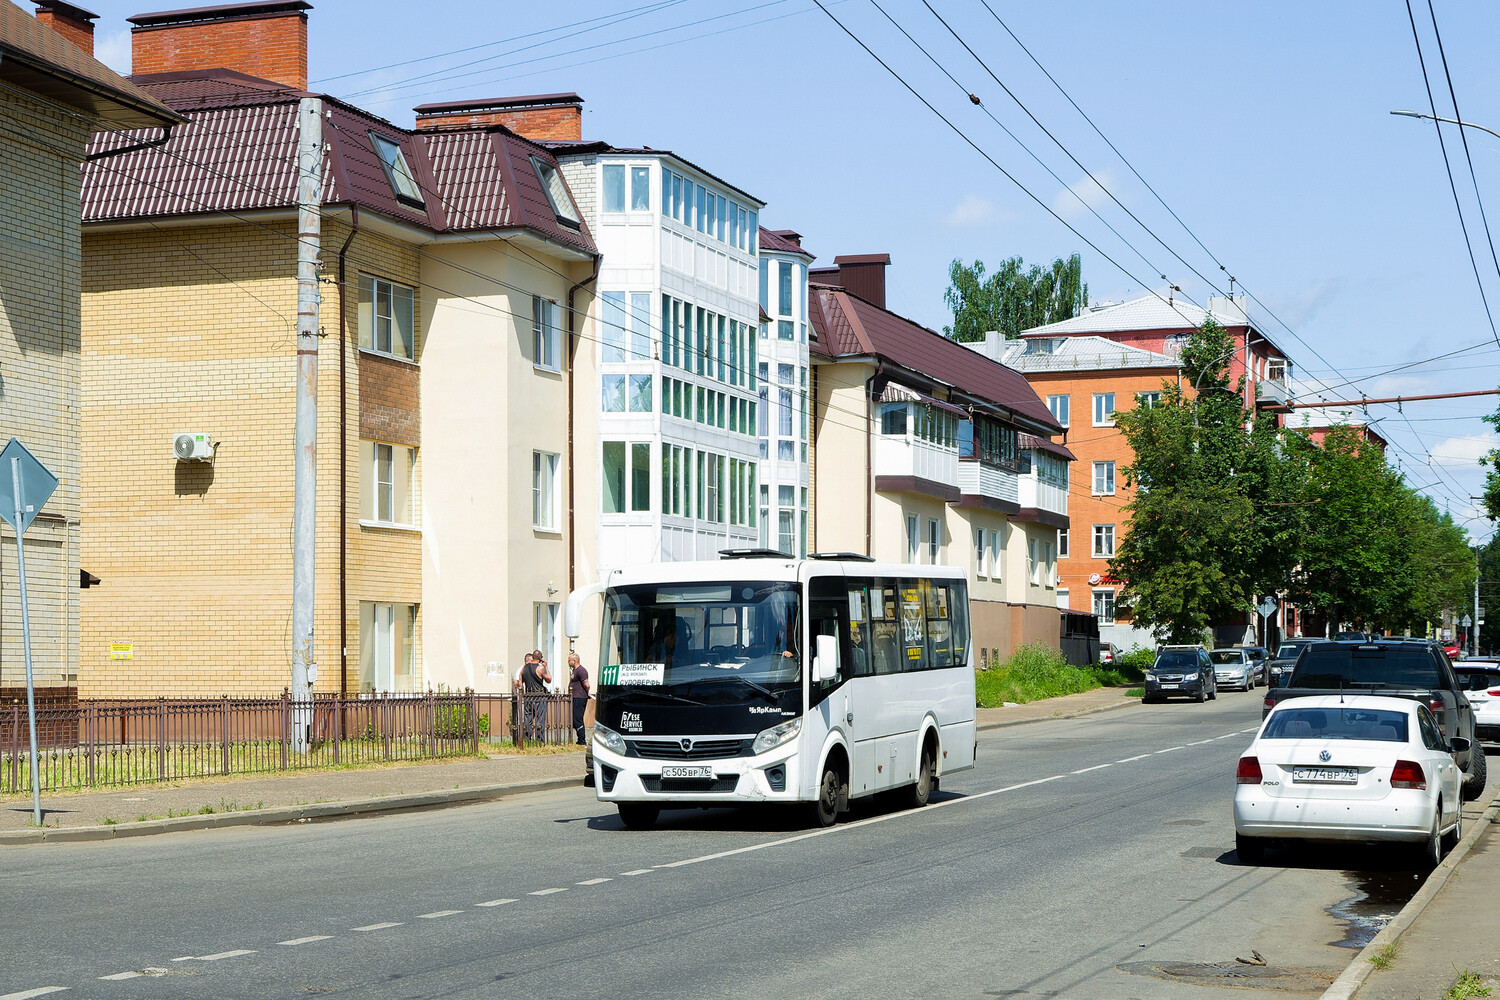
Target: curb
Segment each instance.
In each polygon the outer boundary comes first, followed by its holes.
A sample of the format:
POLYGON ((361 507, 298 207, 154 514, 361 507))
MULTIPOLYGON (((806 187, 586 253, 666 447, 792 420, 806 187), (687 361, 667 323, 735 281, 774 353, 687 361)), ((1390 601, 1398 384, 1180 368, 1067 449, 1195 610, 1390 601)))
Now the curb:
POLYGON ((1113 705, 1100 706, 1060 715, 1053 715, 1022 719, 991 722, 977 725, 975 730, 983 731, 1049 721, 1077 718, 1139 706, 1141 702, 1137 699, 1129 699, 1113 705))
POLYGON ((1500 810, 1500 795, 1497 795, 1465 834, 1460 842, 1428 877, 1422 887, 1390 922, 1377 933, 1330 986, 1321 995, 1320 1000, 1350 1000, 1376 968, 1369 960, 1388 944, 1396 943, 1402 934, 1421 914, 1436 896, 1451 875, 1463 861, 1486 828, 1495 821, 1500 810))
POLYGON ((549 778, 463 789, 398 794, 374 798, 172 818, 117 825, 68 828, 37 828, 15 831, 0 831, 0 847, 21 844, 95 842, 166 833, 214 829, 238 826, 277 825, 417 809, 429 809, 498 799, 519 794, 582 786, 580 776, 549 778))

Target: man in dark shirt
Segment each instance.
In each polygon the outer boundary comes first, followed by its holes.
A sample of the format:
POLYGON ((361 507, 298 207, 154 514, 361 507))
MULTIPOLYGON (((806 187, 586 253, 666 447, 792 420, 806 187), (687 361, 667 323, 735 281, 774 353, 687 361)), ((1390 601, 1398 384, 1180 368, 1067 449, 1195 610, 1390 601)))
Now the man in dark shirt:
POLYGON ((544 736, 547 686, 551 678, 540 651, 534 651, 526 655, 526 661, 521 672, 521 677, 525 700, 524 731, 526 739, 540 741, 544 736))
POLYGON ((589 677, 587 669, 582 667, 580 657, 574 652, 569 654, 568 661, 570 669, 570 689, 573 710, 572 721, 577 745, 585 745, 584 731, 586 727, 584 723, 589 695, 589 677))

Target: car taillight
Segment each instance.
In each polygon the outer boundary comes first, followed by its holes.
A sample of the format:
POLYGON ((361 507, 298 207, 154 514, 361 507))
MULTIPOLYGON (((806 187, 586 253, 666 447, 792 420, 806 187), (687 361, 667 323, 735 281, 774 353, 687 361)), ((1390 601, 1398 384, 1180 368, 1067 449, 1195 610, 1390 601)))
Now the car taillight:
POLYGON ((1261 784, 1263 777, 1257 756, 1247 756, 1241 758, 1238 763, 1236 778, 1238 784, 1261 784))
POLYGON ((1446 737, 1445 712, 1445 705, 1441 699, 1434 698, 1430 700, 1429 706, 1433 714, 1436 723, 1441 733, 1446 737))
POLYGON ((1422 790, 1426 788, 1425 774, 1420 764, 1416 762, 1405 760, 1399 760, 1395 763, 1390 782, 1390 787, 1422 790))
POLYGON ((1274 708, 1276 704, 1276 698, 1272 695, 1269 692, 1263 702, 1264 709, 1268 711, 1274 708))
POLYGON ((1490 687, 1486 693, 1491 697, 1500 698, 1500 687, 1490 687))

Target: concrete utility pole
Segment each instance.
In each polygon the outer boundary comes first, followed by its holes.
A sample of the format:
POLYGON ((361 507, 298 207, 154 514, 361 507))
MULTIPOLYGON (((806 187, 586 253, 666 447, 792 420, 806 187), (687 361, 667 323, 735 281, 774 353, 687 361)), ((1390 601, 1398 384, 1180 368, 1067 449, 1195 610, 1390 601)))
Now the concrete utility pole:
POLYGON ((309 735, 311 683, 317 678, 313 654, 316 514, 316 456, 319 308, 318 270, 321 230, 320 219, 323 149, 321 99, 306 98, 299 100, 298 187, 298 246, 297 265, 298 319, 293 534, 292 684, 291 697, 299 706, 292 716, 291 744, 298 752, 306 749, 309 735))

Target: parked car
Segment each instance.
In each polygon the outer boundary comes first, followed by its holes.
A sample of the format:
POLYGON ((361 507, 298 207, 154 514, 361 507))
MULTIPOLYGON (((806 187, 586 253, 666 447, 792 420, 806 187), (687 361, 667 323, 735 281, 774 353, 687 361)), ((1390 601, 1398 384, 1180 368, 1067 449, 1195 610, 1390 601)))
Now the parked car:
POLYGON ((1466 747, 1458 753, 1458 762, 1464 771, 1463 794, 1468 800, 1480 796, 1488 780, 1486 757, 1475 736, 1473 709, 1454 672, 1454 668, 1437 643, 1379 640, 1367 642, 1316 641, 1301 653, 1286 685, 1266 692, 1263 716, 1287 700, 1320 695, 1340 695, 1357 692, 1416 700, 1429 708, 1443 738, 1462 737, 1466 747))
POLYGON ((1260 863, 1268 840, 1347 841, 1394 841, 1421 844, 1423 861, 1433 868, 1461 836, 1461 769, 1453 758, 1471 747, 1463 736, 1444 739, 1428 706, 1410 699, 1362 695, 1304 697, 1277 705, 1238 764, 1234 808, 1237 854, 1246 864, 1260 863))
POLYGON ((1202 702, 1216 698, 1217 686, 1214 668, 1207 651, 1202 645, 1160 646, 1154 664, 1144 677, 1143 702, 1150 703, 1164 701, 1173 696, 1185 696, 1202 702))
POLYGON ((1345 631, 1334 634, 1333 639, 1336 641, 1366 641, 1377 637, 1361 631, 1345 631))
POLYGON ((1120 661, 1121 653, 1117 646, 1111 642, 1100 642, 1099 664, 1106 666, 1114 666, 1118 665, 1120 661))
POLYGON ((1289 675, 1300 652, 1314 641, 1320 641, 1315 638, 1290 638, 1282 641, 1273 657, 1267 662, 1267 686, 1279 686, 1284 675, 1289 675))
POLYGON ((1270 657, 1270 653, 1266 648, 1257 646, 1240 646, 1247 654, 1255 665, 1257 680, 1262 683, 1267 681, 1266 667, 1270 657))
POLYGON ((1246 691, 1254 690, 1257 668, 1246 651, 1239 648, 1221 648, 1210 651, 1209 657, 1214 666, 1216 686, 1227 686, 1246 691))
POLYGON ((1454 672, 1471 705, 1474 715, 1474 738, 1482 744, 1500 744, 1500 660, 1486 657, 1468 659, 1454 665, 1454 672))
POLYGON ((1459 659, 1462 647, 1460 643, 1456 640, 1451 640, 1442 642, 1442 647, 1444 651, 1451 659, 1455 660, 1459 659))

